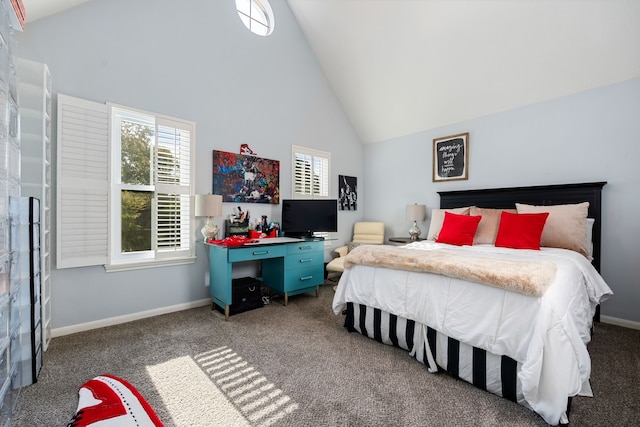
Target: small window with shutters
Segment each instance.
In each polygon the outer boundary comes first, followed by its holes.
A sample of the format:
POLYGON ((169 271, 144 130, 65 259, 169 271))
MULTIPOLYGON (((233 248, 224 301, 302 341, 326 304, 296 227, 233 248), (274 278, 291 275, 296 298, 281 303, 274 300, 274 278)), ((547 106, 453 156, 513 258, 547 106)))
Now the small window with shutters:
POLYGON ((292 145, 292 163, 293 167, 292 178, 292 198, 297 199, 325 199, 329 198, 331 153, 300 146, 292 145))

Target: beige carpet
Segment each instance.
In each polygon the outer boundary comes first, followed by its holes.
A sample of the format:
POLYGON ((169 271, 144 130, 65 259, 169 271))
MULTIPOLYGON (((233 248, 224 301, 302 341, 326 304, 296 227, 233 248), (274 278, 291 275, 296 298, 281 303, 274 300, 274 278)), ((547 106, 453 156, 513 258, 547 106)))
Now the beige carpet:
MULTIPOLYGON (((263 308, 233 316, 226 323, 221 314, 206 307, 156 317, 126 324, 53 339, 44 359, 44 366, 38 382, 23 389, 11 426, 63 426, 71 419, 77 404, 77 387, 94 376, 109 373, 127 379, 144 395, 167 426, 497 426, 544 426, 544 421, 530 410, 442 374, 433 375, 401 349, 386 346, 356 334, 350 334, 342 327, 343 317, 331 314, 332 287, 328 285, 321 288, 319 299, 310 294, 291 297, 286 308, 278 299, 263 308)), ((594 398, 578 397, 573 400, 571 421, 574 426, 640 425, 640 332, 610 325, 598 324, 592 346, 594 398)))

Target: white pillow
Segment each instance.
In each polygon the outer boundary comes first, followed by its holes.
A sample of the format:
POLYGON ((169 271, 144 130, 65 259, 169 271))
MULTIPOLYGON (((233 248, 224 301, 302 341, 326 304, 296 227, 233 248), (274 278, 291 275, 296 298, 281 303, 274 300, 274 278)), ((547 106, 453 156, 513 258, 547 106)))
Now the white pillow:
POLYGON ((462 215, 469 215, 471 207, 460 207, 462 208, 442 209, 432 209, 431 216, 430 226, 427 235, 427 240, 436 240, 441 229, 444 221, 445 212, 455 213, 462 215))
POLYGON ((550 212, 545 224, 542 235, 540 245, 544 247, 551 247, 569 249, 580 253, 589 258, 590 254, 587 236, 587 219, 589 202, 582 202, 584 203, 560 205, 540 206, 527 205, 516 203, 516 208, 518 213, 533 213, 550 212))

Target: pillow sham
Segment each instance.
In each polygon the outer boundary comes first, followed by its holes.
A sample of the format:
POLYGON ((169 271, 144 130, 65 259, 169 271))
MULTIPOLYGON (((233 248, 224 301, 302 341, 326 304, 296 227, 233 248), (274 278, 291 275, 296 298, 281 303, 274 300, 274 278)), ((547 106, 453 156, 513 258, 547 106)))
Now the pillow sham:
POLYGON ((482 217, 478 216, 462 215, 449 212, 445 212, 445 215, 442 227, 436 240, 439 243, 445 243, 459 246, 468 245, 473 245, 474 237, 480 221, 482 217))
POLYGON ((516 209, 505 209, 483 208, 472 206, 470 210, 470 215, 475 216, 480 215, 482 218, 478 226, 474 239, 473 244, 489 244, 494 245, 499 226, 501 214, 502 212, 517 213, 516 209))
POLYGON ((587 219, 589 202, 584 202, 575 204, 540 206, 521 204, 516 204, 517 213, 535 213, 548 212, 549 216, 545 225, 542 235, 540 244, 544 247, 552 247, 572 250, 580 253, 589 259, 589 245, 587 239, 587 219))
POLYGON ((593 258, 593 227, 595 222, 595 218, 587 218, 587 248, 589 253, 589 257, 588 257, 591 261, 593 258))
POLYGON ((516 214, 505 212, 501 213, 500 223, 495 242, 495 247, 504 247, 518 249, 529 249, 540 250, 542 233, 549 214, 548 212, 540 213, 516 214))
POLYGON ((432 209, 431 214, 431 219, 429 229, 427 235, 427 240, 436 240, 444 222, 444 218, 445 212, 449 212, 462 215, 469 215, 470 209, 472 207, 460 207, 462 208, 442 209, 432 209))

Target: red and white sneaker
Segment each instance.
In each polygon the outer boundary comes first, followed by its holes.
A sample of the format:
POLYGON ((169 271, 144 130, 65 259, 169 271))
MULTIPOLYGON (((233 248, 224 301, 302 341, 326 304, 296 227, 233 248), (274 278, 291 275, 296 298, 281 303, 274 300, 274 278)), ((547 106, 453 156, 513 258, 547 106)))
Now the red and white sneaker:
POLYGON ((240 150, 240 154, 245 155, 252 155, 254 156, 258 154, 255 152, 245 143, 246 144, 241 144, 240 150))
POLYGON ((164 426, 153 409, 138 391, 130 384, 124 380, 108 374, 103 374, 88 381, 79 388, 79 400, 76 413, 67 427, 159 427, 164 426))

